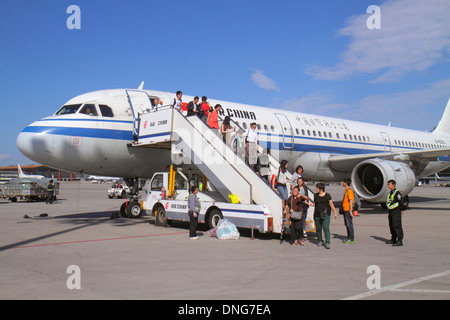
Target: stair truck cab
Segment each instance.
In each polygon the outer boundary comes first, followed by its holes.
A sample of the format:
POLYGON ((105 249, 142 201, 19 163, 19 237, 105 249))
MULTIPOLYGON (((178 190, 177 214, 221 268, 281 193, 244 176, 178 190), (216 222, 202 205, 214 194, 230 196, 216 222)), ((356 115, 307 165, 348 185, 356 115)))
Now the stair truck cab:
POLYGON ((248 228, 257 230, 261 233, 269 233, 274 231, 273 218, 268 209, 265 205, 251 204, 232 203, 228 201, 208 183, 207 179, 203 176, 199 170, 191 169, 184 171, 180 168, 174 170, 172 165, 170 172, 156 172, 147 187, 145 200, 142 203, 142 207, 147 213, 155 217, 155 225, 160 226, 165 226, 173 221, 189 221, 188 208, 188 199, 190 187, 194 185, 199 187, 198 195, 201 204, 201 208, 198 222, 207 224, 210 229, 215 228, 220 219, 226 219, 241 228, 248 228))

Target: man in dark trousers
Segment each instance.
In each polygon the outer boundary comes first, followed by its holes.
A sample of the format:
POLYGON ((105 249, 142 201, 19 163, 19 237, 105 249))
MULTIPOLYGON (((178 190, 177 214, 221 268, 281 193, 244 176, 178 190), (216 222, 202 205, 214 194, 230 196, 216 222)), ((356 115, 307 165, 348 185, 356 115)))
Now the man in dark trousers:
POLYGON ((47 196, 46 203, 52 204, 54 200, 54 195, 55 185, 53 181, 54 180, 50 180, 49 184, 47 186, 47 196))
POLYGON ((198 215, 199 217, 201 207, 200 202, 197 196, 197 194, 199 190, 197 186, 192 186, 191 189, 191 193, 188 198, 188 213, 190 220, 190 232, 189 236, 191 240, 197 240, 198 238, 196 231, 198 223, 198 215))
POLYGON ((393 180, 389 180, 387 185, 390 190, 387 200, 386 204, 389 211, 388 220, 389 218, 389 224, 391 235, 391 240, 386 243, 395 246, 403 246, 403 242, 402 215, 402 211, 404 207, 402 200, 402 194, 396 188, 396 182, 393 180))

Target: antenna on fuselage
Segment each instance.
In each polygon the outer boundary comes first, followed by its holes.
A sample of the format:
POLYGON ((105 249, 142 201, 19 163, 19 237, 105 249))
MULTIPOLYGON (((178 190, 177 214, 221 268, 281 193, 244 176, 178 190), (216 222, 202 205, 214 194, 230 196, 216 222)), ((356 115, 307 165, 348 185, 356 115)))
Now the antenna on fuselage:
POLYGON ((145 81, 142 81, 138 88, 138 90, 143 90, 144 82, 145 81))

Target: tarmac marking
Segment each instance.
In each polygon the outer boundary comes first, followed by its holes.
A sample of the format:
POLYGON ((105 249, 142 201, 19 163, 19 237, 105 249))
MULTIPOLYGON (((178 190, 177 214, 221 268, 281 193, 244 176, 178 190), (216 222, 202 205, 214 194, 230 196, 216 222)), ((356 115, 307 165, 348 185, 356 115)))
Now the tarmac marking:
POLYGON ((430 275, 418 278, 400 283, 389 286, 379 289, 372 290, 364 293, 352 296, 342 299, 343 300, 357 300, 361 299, 378 294, 386 292, 400 292, 398 291, 407 292, 423 292, 421 293, 427 292, 446 293, 450 293, 450 291, 432 290, 425 290, 405 289, 401 289, 401 288, 436 278, 445 276, 450 274, 450 270, 448 270, 443 272, 430 275))
POLYGON ((170 233, 158 234, 149 235, 133 236, 124 237, 110 238, 103 239, 83 240, 67 242, 54 243, 44 244, 30 245, 24 246, 20 246, 9 248, 12 249, 16 249, 31 248, 36 247, 51 246, 60 245, 75 244, 80 243, 99 242, 104 241, 119 240, 150 237, 161 236, 175 235, 180 234, 185 234, 189 232, 185 231, 183 232, 170 233))

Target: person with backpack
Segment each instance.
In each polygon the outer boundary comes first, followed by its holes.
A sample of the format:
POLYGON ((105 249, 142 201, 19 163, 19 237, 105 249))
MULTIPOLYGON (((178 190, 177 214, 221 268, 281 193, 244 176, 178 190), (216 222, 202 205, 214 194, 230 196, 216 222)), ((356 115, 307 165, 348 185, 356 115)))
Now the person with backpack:
POLYGON ((341 209, 344 216, 344 221, 347 231, 347 239, 342 242, 348 244, 354 244, 354 234, 353 217, 354 217, 353 213, 355 201, 354 191, 350 188, 351 182, 351 178, 343 178, 342 185, 345 189, 341 209))
POLYGON ((283 201, 283 208, 285 207, 286 203, 285 203, 289 196, 287 185, 289 181, 287 174, 287 170, 288 162, 287 160, 282 160, 280 163, 276 177, 275 181, 272 181, 272 186, 273 190, 277 190, 279 193, 283 201), (276 181, 276 189, 275 187, 275 183, 276 181))

